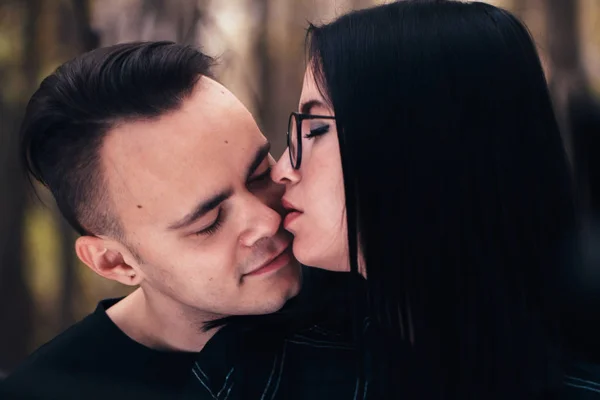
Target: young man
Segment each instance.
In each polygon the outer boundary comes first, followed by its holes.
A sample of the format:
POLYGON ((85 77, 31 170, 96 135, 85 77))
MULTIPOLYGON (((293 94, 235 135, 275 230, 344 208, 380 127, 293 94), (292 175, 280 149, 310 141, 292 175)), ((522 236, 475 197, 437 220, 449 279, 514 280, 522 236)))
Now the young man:
MULTIPOLYGON (((93 51, 68 62, 43 81, 29 103, 22 127, 22 151, 28 173, 50 189, 63 215, 81 235, 76 242, 77 257, 100 276, 139 288, 123 299, 102 301, 95 312, 38 350, 1 385, 8 398, 55 398, 59 399, 176 398, 192 374, 192 364, 198 363, 209 380, 213 369, 217 375, 232 336, 217 329, 202 330, 205 322, 228 316, 264 314, 277 311, 300 290, 301 269, 291 255, 291 237, 281 229, 281 188, 270 180, 269 145, 248 111, 228 90, 210 78, 211 59, 192 48, 165 42, 123 44, 93 51)), ((208 392, 194 398, 215 398, 208 392)))

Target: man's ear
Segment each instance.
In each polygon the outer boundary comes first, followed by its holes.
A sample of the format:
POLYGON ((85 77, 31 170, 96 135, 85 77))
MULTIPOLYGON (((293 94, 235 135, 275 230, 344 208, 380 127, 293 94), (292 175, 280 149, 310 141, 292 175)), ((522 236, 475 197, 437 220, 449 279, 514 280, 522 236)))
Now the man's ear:
MULTIPOLYGON (((142 274, 137 265, 131 265, 125 262, 124 254, 130 252, 121 244, 113 240, 92 236, 83 236, 76 239, 75 246, 76 253, 80 260, 100 276, 115 281, 131 286, 139 285, 143 280, 142 274)), ((130 259, 133 257, 126 257, 130 259)))

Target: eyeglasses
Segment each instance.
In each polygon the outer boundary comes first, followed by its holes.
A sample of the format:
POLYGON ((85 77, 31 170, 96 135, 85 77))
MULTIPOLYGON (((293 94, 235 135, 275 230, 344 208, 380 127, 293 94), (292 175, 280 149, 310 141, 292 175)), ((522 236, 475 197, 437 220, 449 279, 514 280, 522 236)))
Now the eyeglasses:
POLYGON ((287 142, 291 164, 294 169, 299 169, 301 164, 302 156, 302 138, 311 133, 311 129, 309 121, 317 119, 335 120, 335 116, 329 116, 306 114, 292 112, 289 117, 287 135, 287 142))

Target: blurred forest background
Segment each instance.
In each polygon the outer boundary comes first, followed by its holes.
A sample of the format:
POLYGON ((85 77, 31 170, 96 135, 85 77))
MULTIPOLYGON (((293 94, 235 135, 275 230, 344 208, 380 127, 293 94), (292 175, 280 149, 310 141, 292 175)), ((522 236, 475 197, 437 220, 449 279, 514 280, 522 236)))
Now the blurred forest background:
MULTIPOLYGON (((32 350, 93 310, 99 299, 127 294, 128 290, 97 276, 78 262, 73 250, 74 233, 59 215, 49 193, 38 188, 40 201, 28 189, 19 168, 16 155, 16 138, 21 115, 28 99, 41 80, 63 62, 87 50, 124 41, 165 39, 196 45, 211 55, 220 57, 217 78, 240 98, 253 113, 264 132, 273 143, 273 156, 279 157, 285 146, 285 132, 289 111, 296 109, 304 68, 303 43, 307 22, 324 22, 351 9, 364 8, 384 1, 358 0, 0 0, 0 371, 9 371, 32 350)), ((511 10, 525 21, 537 42, 549 80, 560 123, 579 183, 580 196, 588 210, 600 210, 599 182, 600 177, 596 152, 600 152, 600 114, 597 101, 600 90, 600 0, 489 0, 493 4, 511 10)))

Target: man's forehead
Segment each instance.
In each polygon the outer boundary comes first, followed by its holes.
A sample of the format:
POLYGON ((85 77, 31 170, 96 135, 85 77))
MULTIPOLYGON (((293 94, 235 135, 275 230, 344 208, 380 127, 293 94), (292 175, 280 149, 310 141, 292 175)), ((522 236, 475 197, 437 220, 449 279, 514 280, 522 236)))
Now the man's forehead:
POLYGON ((254 152, 264 142, 264 138, 246 109, 224 88, 212 80, 198 88, 180 109, 156 119, 124 123, 114 129, 106 138, 102 151, 102 160, 111 193, 121 214, 129 209, 142 208, 152 212, 157 219, 162 214, 172 215, 174 207, 185 207, 204 196, 210 196, 216 190, 241 176, 254 152))

